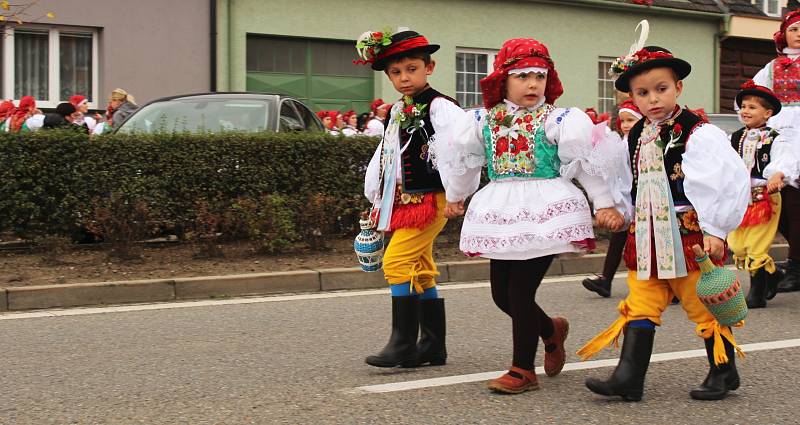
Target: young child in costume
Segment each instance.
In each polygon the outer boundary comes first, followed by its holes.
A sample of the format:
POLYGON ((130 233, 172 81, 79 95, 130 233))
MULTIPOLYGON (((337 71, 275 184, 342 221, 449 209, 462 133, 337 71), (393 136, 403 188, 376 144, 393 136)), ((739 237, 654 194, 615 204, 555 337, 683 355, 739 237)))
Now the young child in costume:
POLYGON ((358 135, 360 133, 357 129, 357 121, 358 117, 354 110, 349 110, 344 114, 343 119, 345 124, 341 131, 343 135, 349 137, 358 135))
POLYGON ((683 80, 691 71, 690 63, 675 57, 666 49, 654 46, 643 47, 648 33, 648 21, 642 21, 643 33, 628 55, 617 59, 612 65, 616 89, 629 93, 645 117, 632 128, 628 137, 633 180, 631 192, 635 214, 624 257, 629 270, 627 282, 630 294, 619 306, 620 317, 608 328, 584 346, 577 354, 586 360, 625 334, 619 363, 609 379, 588 378, 586 386, 597 394, 622 397, 629 401, 638 401, 642 398, 645 376, 651 356, 656 326, 661 325, 661 314, 675 295, 690 320, 697 324, 696 333, 704 339, 710 367, 709 373, 699 388, 691 391, 691 398, 707 400, 721 399, 740 386, 733 353, 738 350, 730 328, 721 326, 697 296, 696 284, 701 274, 691 247, 698 243, 719 265, 725 254, 725 239, 728 233, 737 228, 743 217, 750 197, 749 178, 736 153, 730 146, 728 136, 719 128, 704 122, 695 114, 676 105, 683 88, 683 80))
MULTIPOLYGON (((794 10, 785 16, 779 29, 774 36, 778 57, 770 62, 752 78, 756 84, 771 89, 782 104, 781 112, 774 115, 768 121, 768 126, 782 133, 785 127, 796 127, 800 125, 800 88, 797 83, 800 78, 800 10, 794 10)), ((777 286, 777 292, 788 292, 800 290, 800 183, 796 179, 788 182, 781 192, 782 203, 779 229, 789 244, 788 260, 784 268, 785 276, 777 286)), ((796 153, 800 154, 800 139, 794 137, 790 142, 796 153)))
POLYGON ((518 393, 539 388, 533 365, 539 336, 545 344, 544 370, 549 377, 559 374, 565 362, 564 344, 569 326, 565 318, 548 316, 535 300, 536 291, 556 254, 571 252, 583 252, 594 247, 591 210, 585 196, 570 180, 577 177, 593 201, 598 215, 622 226, 623 218, 617 211, 602 174, 618 163, 613 157, 624 155, 624 149, 601 140, 608 136, 603 124, 597 133, 590 118, 581 109, 556 107, 552 105, 564 91, 546 46, 533 39, 512 39, 505 42, 496 56, 493 73, 480 81, 486 109, 477 121, 472 115, 466 115, 461 134, 452 138, 437 138, 431 149, 443 180, 448 202, 448 217, 463 213, 464 200, 477 190, 483 165, 487 166, 490 183, 473 196, 465 215, 459 247, 466 254, 490 259, 490 276, 492 297, 496 305, 512 319, 513 359, 508 373, 489 382, 489 389, 504 393, 518 393))
MULTIPOLYGON (((377 214, 377 231, 393 232, 383 258, 383 271, 392 293, 392 331, 388 344, 378 354, 366 357, 366 363, 379 367, 434 365, 445 365, 447 355, 445 343, 445 301, 438 297, 435 278, 439 274, 433 256, 433 241, 446 224, 444 187, 438 172, 433 167, 428 154, 431 140, 447 140, 452 137, 453 123, 460 121, 465 114, 455 101, 430 87, 426 81, 436 66, 430 55, 439 49, 438 45, 430 44, 424 36, 408 29, 392 35, 385 32, 366 32, 358 39, 357 48, 364 63, 370 63, 373 70, 383 71, 402 98, 392 106, 383 138, 368 167, 365 179, 365 194, 372 203, 377 214)), ((378 117, 383 107, 377 105, 378 117)))
POLYGON ((791 127, 784 127, 781 132, 767 126, 768 119, 781 111, 781 102, 769 88, 757 85, 751 80, 742 85, 742 90, 736 95, 736 102, 741 120, 746 126, 731 135, 731 144, 742 158, 751 178, 752 201, 739 228, 728 235, 728 242, 734 254, 734 259, 738 268, 751 271, 750 288, 747 298, 747 308, 766 308, 767 300, 774 295, 774 288, 767 294, 768 281, 772 283, 777 281, 768 277, 777 271, 775 265, 768 252, 777 231, 781 207, 781 198, 780 191, 786 182, 798 179, 798 160, 787 137, 792 135, 791 127))
MULTIPOLYGON (((588 290, 595 292, 605 298, 611 297, 611 288, 613 279, 622 258, 622 254, 628 237, 628 229, 612 233, 605 259, 602 273, 594 278, 583 279, 582 285, 588 290)), ((623 137, 622 141, 627 148, 628 141, 627 137, 631 129, 642 117, 641 113, 633 101, 627 99, 618 108, 616 123, 616 127, 621 132, 623 137)), ((621 173, 610 182, 615 201, 619 202, 626 198, 630 203, 630 173, 621 173)))
POLYGON ((365 135, 370 136, 383 136, 387 114, 392 104, 385 103, 381 98, 372 101, 371 108, 372 116, 367 122, 364 132, 365 135))

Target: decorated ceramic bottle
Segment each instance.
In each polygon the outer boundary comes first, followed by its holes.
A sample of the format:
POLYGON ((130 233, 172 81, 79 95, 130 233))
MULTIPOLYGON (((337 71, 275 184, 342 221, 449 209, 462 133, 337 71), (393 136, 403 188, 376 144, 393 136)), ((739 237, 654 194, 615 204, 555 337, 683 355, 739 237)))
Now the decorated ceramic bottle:
POLYGON ((359 222, 361 229, 360 233, 356 237, 354 243, 354 248, 359 262, 363 271, 368 272, 374 272, 382 269, 382 260, 384 248, 383 239, 383 233, 375 230, 375 223, 370 219, 368 215, 363 215, 359 222))
POLYGON ((692 248, 697 258, 702 274, 696 285, 696 292, 701 301, 722 326, 732 326, 743 320, 747 315, 748 311, 745 298, 739 281, 735 273, 725 268, 717 267, 698 244, 692 248))

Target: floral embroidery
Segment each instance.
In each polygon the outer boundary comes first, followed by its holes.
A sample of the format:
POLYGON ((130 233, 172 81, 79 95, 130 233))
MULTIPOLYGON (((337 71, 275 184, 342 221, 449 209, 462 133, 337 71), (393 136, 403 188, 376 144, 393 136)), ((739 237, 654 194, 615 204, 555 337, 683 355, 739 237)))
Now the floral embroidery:
POLYGON ((403 106, 394 119, 400 124, 401 129, 406 129, 412 126, 415 131, 423 125, 423 119, 425 115, 426 104, 418 103, 414 103, 413 98, 409 96, 403 96, 403 106))
POLYGON ((491 132, 492 145, 486 148, 490 156, 494 174, 498 176, 509 175, 530 175, 535 172, 536 164, 534 157, 535 135, 540 126, 544 124, 547 117, 554 108, 552 105, 544 105, 533 111, 521 109, 514 114, 509 114, 504 104, 500 104, 491 109, 488 115, 488 125, 491 132))
POLYGON ((673 167, 673 174, 670 175, 670 179, 673 181, 677 181, 679 179, 683 179, 685 178, 685 174, 683 173, 681 163, 676 163, 673 167))
POLYGON ((800 81, 800 61, 793 60, 787 57, 783 57, 774 61, 773 70, 773 91, 783 105, 789 104, 793 105, 800 104, 800 90, 798 90, 798 84, 800 81))
POLYGON ((462 237, 460 243, 460 248, 463 252, 482 253, 486 253, 516 251, 525 251, 542 247, 542 242, 562 241, 565 242, 577 242, 595 238, 591 224, 579 224, 554 230, 544 235, 532 233, 524 233, 511 236, 498 237, 494 236, 472 235, 462 237))
POLYGON ((536 214, 527 209, 523 209, 515 214, 506 214, 501 211, 490 211, 480 215, 468 210, 466 218, 470 223, 500 225, 511 225, 523 222, 529 222, 537 224, 542 224, 553 219, 561 216, 583 211, 589 211, 588 203, 585 199, 579 198, 572 198, 552 203, 546 206, 544 210, 536 214))
POLYGON ((683 213, 679 213, 677 214, 680 219, 681 226, 680 230, 682 234, 687 234, 691 232, 700 232, 701 230, 699 225, 698 216, 695 210, 691 210, 683 213))

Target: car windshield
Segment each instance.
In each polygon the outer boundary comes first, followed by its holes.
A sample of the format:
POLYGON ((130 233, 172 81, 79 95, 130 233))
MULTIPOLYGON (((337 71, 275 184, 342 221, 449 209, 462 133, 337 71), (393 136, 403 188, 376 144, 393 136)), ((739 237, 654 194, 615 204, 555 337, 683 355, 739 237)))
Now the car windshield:
POLYGON ((271 102, 267 99, 201 98, 167 100, 149 104, 136 113, 120 127, 119 132, 126 133, 143 132, 147 133, 170 132, 213 132, 234 131, 255 132, 269 130, 269 117, 273 114, 271 102))

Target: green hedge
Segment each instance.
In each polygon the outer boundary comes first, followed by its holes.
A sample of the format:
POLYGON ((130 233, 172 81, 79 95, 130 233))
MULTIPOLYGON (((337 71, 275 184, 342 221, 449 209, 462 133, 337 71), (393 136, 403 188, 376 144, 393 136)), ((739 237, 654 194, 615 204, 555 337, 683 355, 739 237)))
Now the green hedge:
POLYGON ((103 228, 103 214, 124 214, 120 206, 146 204, 148 227, 172 227, 182 235, 190 231, 249 235, 247 220, 236 217, 274 215, 265 205, 290 211, 279 214, 281 222, 290 221, 298 235, 312 223, 327 223, 324 229, 315 229, 311 234, 355 231, 358 212, 368 206, 363 195, 363 173, 378 143, 373 137, 337 138, 322 134, 285 134, 281 133, 200 135, 182 134, 143 135, 110 135, 92 138, 70 132, 41 132, 0 135, 0 231, 10 231, 23 236, 68 234, 81 227, 103 228))

